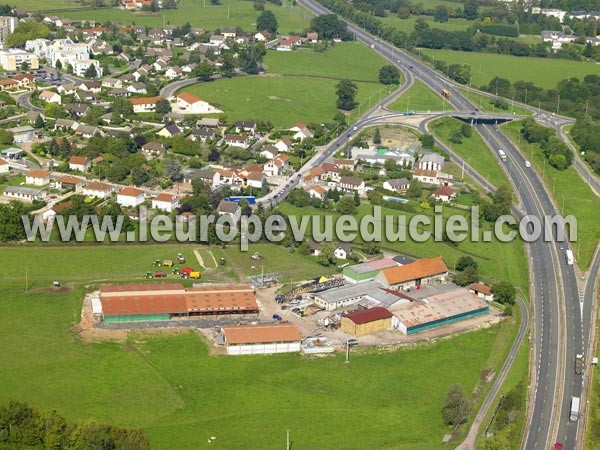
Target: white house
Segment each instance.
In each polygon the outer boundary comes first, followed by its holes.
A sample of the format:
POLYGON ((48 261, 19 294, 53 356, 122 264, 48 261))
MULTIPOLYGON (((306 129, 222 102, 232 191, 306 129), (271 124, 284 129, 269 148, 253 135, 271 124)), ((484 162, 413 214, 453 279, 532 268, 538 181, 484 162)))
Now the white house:
POLYGON ((92 182, 88 184, 83 188, 83 195, 87 197, 94 198, 101 198, 103 199, 109 196, 112 192, 112 187, 107 184, 99 182, 92 182))
POLYGON ((312 133, 303 122, 299 122, 293 126, 289 129, 290 131, 294 132, 293 137, 293 138, 301 141, 301 142, 306 138, 312 137, 313 135, 312 133))
POLYGON ((443 186, 436 189, 433 193, 434 198, 438 201, 447 202, 451 201, 452 200, 456 197, 456 193, 455 192, 452 188, 443 186))
POLYGON ((0 158, 0 174, 4 174, 9 172, 10 171, 10 167, 8 163, 4 160, 0 158))
POLYGON ((54 103, 61 104, 62 99, 60 95, 54 91, 44 90, 39 95, 40 100, 45 102, 48 103, 54 103))
POLYGON ((359 191, 364 190, 365 186, 365 182, 361 179, 356 177, 346 176, 342 176, 339 183, 339 187, 343 190, 348 191, 359 191))
POLYGON ((274 158, 263 165, 264 173, 268 176, 278 176, 287 170, 290 166, 289 157, 286 155, 279 155, 274 158))
POLYGON ((245 148, 248 146, 249 142, 249 137, 244 135, 240 135, 228 134, 224 136, 224 141, 228 146, 235 147, 245 148))
POLYGON ((34 139, 35 131, 34 127, 28 126, 19 126, 17 127, 13 127, 6 130, 13 134, 13 138, 15 143, 20 143, 29 142, 34 139))
POLYGON ((177 105, 179 109, 179 112, 193 114, 210 114, 221 113, 222 111, 216 108, 200 98, 193 94, 188 92, 183 92, 177 95, 177 105))
POLYGON ((273 146, 280 152, 288 152, 292 150, 293 149, 293 145, 291 141, 290 140, 286 138, 282 138, 282 139, 277 140, 273 146))
POLYGON ((439 172, 434 170, 415 169, 413 173, 413 179, 425 183, 431 184, 435 184, 439 185, 440 183, 439 172))
POLYGON ((162 193, 152 199, 152 208, 167 212, 172 212, 179 204, 177 197, 173 195, 166 193, 162 193))
POLYGON ((410 181, 404 177, 400 179, 392 179, 384 181, 383 186, 384 189, 395 192, 403 192, 407 191, 410 186, 410 181))
POLYGON ((132 98, 128 100, 132 103, 134 112, 138 113, 143 112, 153 112, 156 108, 156 104, 159 100, 163 100, 164 98, 160 96, 153 97, 148 97, 132 98))
POLYGON ((277 148, 271 145, 269 146, 263 147, 259 153, 260 156, 268 159, 272 159, 276 157, 277 156, 279 152, 277 148))
POLYGON ((418 162, 418 168, 422 170, 428 170, 439 171, 441 170, 445 160, 443 156, 437 153, 430 153, 423 156, 418 162))
POLYGON ((26 184, 28 185, 43 186, 48 184, 50 180, 50 175, 48 171, 44 170, 38 170, 34 169, 29 171, 26 175, 26 184))
POLYGON ((40 189, 18 186, 7 186, 4 190, 3 195, 8 198, 15 199, 20 201, 31 202, 34 200, 43 199, 46 194, 44 190, 40 189))
POLYGON ((122 206, 129 207, 133 207, 137 206, 141 204, 145 201, 145 196, 144 191, 133 187, 127 187, 119 191, 117 195, 117 203, 122 206))
POLYGON ((494 297, 490 287, 482 283, 473 283, 468 286, 469 293, 474 294, 483 299, 487 301, 493 301, 494 297))
POLYGON ((90 169, 91 165, 91 161, 87 157, 83 156, 71 156, 69 163, 69 169, 78 171, 82 172, 86 172, 90 169))
POLYGON ((241 208, 239 205, 239 203, 225 200, 222 200, 219 204, 217 208, 217 212, 219 216, 226 215, 232 216, 236 221, 240 219, 241 215, 241 208))
POLYGON ((334 250, 334 254, 335 258, 340 259, 347 259, 351 254, 352 253, 351 246, 349 243, 339 242, 334 250))

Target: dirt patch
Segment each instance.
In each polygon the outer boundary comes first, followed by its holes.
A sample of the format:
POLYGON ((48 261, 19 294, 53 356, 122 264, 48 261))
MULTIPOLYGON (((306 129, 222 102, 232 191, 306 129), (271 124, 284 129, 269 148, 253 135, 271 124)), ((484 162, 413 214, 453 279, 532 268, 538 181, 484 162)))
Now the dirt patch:
POLYGON ((196 257, 199 264, 202 268, 202 269, 206 270, 203 259, 199 252, 197 250, 193 250, 195 251, 193 252, 196 257))
POLYGON ((29 293, 34 294, 38 293, 53 294, 62 294, 70 292, 74 289, 73 288, 69 286, 62 286, 58 287, 53 287, 41 288, 33 290, 30 290, 29 293))
POLYGON ((275 96, 268 96, 267 98, 271 100, 281 100, 286 102, 290 102, 293 100, 289 99, 282 98, 275 96))

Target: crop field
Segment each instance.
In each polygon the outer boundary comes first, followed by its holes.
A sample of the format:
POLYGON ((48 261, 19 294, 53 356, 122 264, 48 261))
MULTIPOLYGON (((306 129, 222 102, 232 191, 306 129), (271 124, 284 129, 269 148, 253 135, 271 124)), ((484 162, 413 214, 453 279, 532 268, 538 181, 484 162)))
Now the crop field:
POLYGON ((369 49, 359 44, 349 43, 332 48, 324 53, 302 52, 268 52, 265 61, 268 67, 268 74, 257 76, 247 76, 228 79, 220 79, 210 83, 199 83, 185 89, 216 105, 227 114, 230 120, 270 120, 276 127, 288 127, 300 120, 306 123, 330 121, 338 111, 336 107, 336 86, 340 79, 346 78, 355 80, 358 87, 357 102, 366 105, 370 97, 375 101, 389 92, 389 87, 379 84, 377 80, 379 68, 386 63, 369 49), (353 64, 358 60, 366 60, 369 64, 361 65, 353 64))
MULTIPOLYGON (((163 11, 159 13, 139 12, 130 12, 118 9, 106 9, 91 11, 79 11, 60 13, 64 17, 83 20, 92 18, 99 22, 103 22, 112 20, 119 21, 123 24, 130 24, 134 22, 139 25, 154 26, 161 26, 163 22, 182 25, 188 22, 194 27, 200 27, 210 30, 225 27, 240 27, 244 30, 249 31, 256 30, 256 20, 260 12, 254 9, 253 2, 241 0, 229 0, 219 5, 211 5, 210 1, 198 0, 181 0, 176 10, 163 11)), ((284 0, 281 6, 276 6, 267 2, 266 8, 272 10, 277 18, 279 31, 283 33, 299 32, 307 28, 312 16, 304 9, 296 5, 292 7, 289 1, 284 0)))
MULTIPOLYGON (((440 411, 445 393, 451 384, 460 382, 467 393, 471 393, 479 381, 483 369, 496 362, 491 356, 503 327, 496 326, 433 343, 390 352, 357 349, 351 357, 351 364, 343 364, 343 354, 325 358, 305 358, 295 355, 244 357, 211 357, 203 341, 193 332, 173 336, 132 333, 126 343, 109 342, 83 343, 72 327, 79 319, 84 284, 95 284, 100 278, 125 277, 148 266, 151 259, 168 257, 180 250, 191 260, 191 247, 167 245, 39 248, 11 247, 2 249, 0 289, 0 321, 3 356, 0 360, 0 403, 17 398, 45 410, 55 408, 70 419, 93 419, 146 430, 155 449, 242 448, 275 448, 285 442, 285 430, 290 428, 293 445, 299 448, 327 448, 334 440, 339 448, 447 449, 441 438, 452 431, 442 420, 440 411), (43 290, 55 278, 75 289, 56 294, 43 290), (30 291, 25 293, 25 268, 29 269, 30 291), (217 438, 211 445, 206 442, 211 435, 217 438)), ((260 249, 269 258, 268 250, 260 249)))
POLYGON ((443 23, 434 22, 433 17, 431 16, 412 16, 407 19, 401 19, 396 15, 391 14, 384 18, 377 18, 387 25, 394 27, 398 30, 409 34, 413 32, 416 21, 420 18, 423 18, 430 28, 438 28, 447 31, 464 31, 472 24, 465 19, 451 18, 447 22, 443 23))
POLYGON ((408 110, 421 111, 433 111, 452 110, 454 109, 444 97, 440 94, 435 92, 419 80, 414 80, 413 85, 395 101, 388 107, 393 110, 404 112, 408 110))
POLYGON ((577 220, 577 242, 571 244, 579 267, 584 270, 588 268, 592 259, 597 245, 600 240, 600 228, 598 224, 600 220, 600 211, 597 207, 598 203, 598 198, 573 167, 560 171, 549 165, 538 144, 529 144, 523 139, 519 139, 520 122, 514 122, 503 126, 512 140, 523 152, 529 159, 537 171, 544 179, 546 186, 552 194, 560 212, 564 215, 573 215, 577 220))
POLYGON ((588 74, 600 74, 600 65, 583 62, 561 59, 522 57, 504 55, 446 50, 439 50, 421 49, 422 53, 450 64, 464 64, 471 65, 472 71, 472 83, 474 87, 486 84, 496 76, 508 79, 512 82, 520 80, 532 82, 536 85, 547 89, 556 87, 557 83, 565 78, 577 77, 581 79, 588 74))

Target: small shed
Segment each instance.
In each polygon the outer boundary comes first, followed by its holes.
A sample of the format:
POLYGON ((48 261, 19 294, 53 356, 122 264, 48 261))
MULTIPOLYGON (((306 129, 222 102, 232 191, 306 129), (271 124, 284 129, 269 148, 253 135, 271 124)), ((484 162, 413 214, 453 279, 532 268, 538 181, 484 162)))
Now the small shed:
POLYGON ((342 331, 355 336, 362 336, 374 333, 383 330, 391 329, 391 323, 392 313, 383 307, 374 307, 369 309, 359 310, 346 314, 342 316, 341 325, 342 331))

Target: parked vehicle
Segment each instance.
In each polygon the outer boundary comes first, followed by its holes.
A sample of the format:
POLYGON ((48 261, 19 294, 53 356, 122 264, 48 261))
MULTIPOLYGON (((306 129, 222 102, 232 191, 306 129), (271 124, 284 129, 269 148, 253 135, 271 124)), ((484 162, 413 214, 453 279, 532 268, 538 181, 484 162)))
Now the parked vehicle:
POLYGON ((570 410, 570 415, 569 419, 574 422, 578 420, 579 415, 580 403, 580 398, 578 397, 572 397, 571 405, 570 410))
POLYGON ((162 262, 162 266, 167 267, 172 267, 174 264, 172 260, 165 260, 162 262))
POLYGON ((144 277, 146 278, 144 279, 151 279, 153 278, 153 274, 150 272, 146 272, 144 277))
POLYGON ((281 316, 277 314, 273 314, 273 316, 272 316, 274 320, 281 321, 282 319, 282 317, 281 316))
POLYGON ((153 261, 152 265, 153 267, 157 267, 161 266, 162 262, 160 259, 157 259, 153 261))
POLYGON ((194 271, 195 272, 190 272, 187 278, 194 279, 200 279, 201 277, 201 276, 200 272, 194 271))
POLYGON ((153 276, 156 278, 163 278, 167 276, 166 272, 162 271, 158 271, 153 274, 153 276))
POLYGON ((178 253, 177 256, 177 261, 180 265, 181 264, 185 263, 185 259, 183 255, 180 253, 178 253))
POLYGON ((181 275, 188 275, 192 272, 194 272, 194 269, 189 267, 185 267, 181 269, 181 275))

